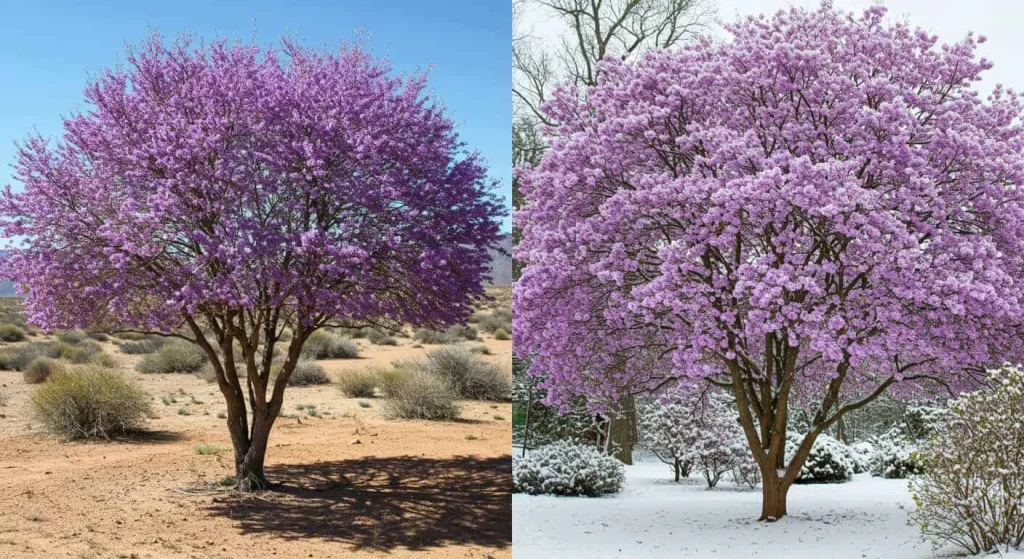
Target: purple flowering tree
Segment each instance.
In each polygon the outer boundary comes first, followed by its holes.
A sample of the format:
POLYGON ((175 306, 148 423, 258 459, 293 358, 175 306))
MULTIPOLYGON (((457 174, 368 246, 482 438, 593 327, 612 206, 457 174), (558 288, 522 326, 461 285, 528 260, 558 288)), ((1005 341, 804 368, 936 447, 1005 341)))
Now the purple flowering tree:
POLYGON ((520 169, 521 190, 528 201, 514 219, 524 234, 515 256, 528 264, 514 294, 517 353, 531 356, 534 371, 546 371, 549 404, 563 404, 579 393, 610 406, 625 394, 650 393, 680 381, 705 380, 735 393, 740 423, 763 478, 762 520, 786 515, 786 496, 817 436, 844 416, 888 391, 898 394, 940 386, 954 391, 975 384, 985 366, 1024 359, 1024 240, 1022 104, 1019 96, 998 86, 987 98, 971 88, 991 63, 975 55, 980 36, 940 47, 934 35, 886 20, 883 7, 849 15, 825 3, 817 10, 795 9, 730 25, 731 41, 702 40, 678 50, 652 52, 633 62, 603 61, 597 86, 581 92, 566 86, 544 108, 557 125, 547 130, 550 148, 538 167, 520 169), (785 436, 790 403, 804 405, 811 418, 810 430, 786 461, 785 436))
POLYGON ((307 338, 318 328, 341 324, 440 327, 465 320, 483 291, 488 247, 497 241, 500 208, 477 155, 464 153, 447 115, 425 91, 425 77, 394 77, 387 64, 352 46, 327 54, 285 42, 279 52, 226 41, 200 47, 183 38, 168 46, 155 36, 128 54, 126 67, 105 71, 85 89, 88 110, 65 119, 63 139, 55 144, 34 136, 22 145, 15 169, 24 191, 5 190, 0 207, 3 235, 24 240, 9 251, 3 270, 27 292, 26 308, 31 322, 45 329, 80 327, 109 331, 134 330, 181 337, 199 345, 210 359, 227 406, 227 422, 233 442, 239 490, 265 489, 264 460, 270 431, 282 408, 285 388, 307 338), (275 348, 285 350, 279 373, 272 379, 271 368, 275 348))

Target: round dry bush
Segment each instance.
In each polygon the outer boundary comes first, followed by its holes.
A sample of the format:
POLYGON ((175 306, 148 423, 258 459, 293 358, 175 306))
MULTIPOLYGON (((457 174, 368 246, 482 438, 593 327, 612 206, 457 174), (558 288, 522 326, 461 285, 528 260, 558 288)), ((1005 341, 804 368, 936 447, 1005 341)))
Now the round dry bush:
POLYGON ((428 371, 448 381, 460 398, 467 399, 505 401, 511 399, 511 379, 498 365, 482 360, 466 349, 459 347, 445 347, 429 352, 426 356, 425 366, 428 371))
POLYGON ((310 335, 302 346, 302 358, 310 360, 337 359, 358 358, 359 354, 358 347, 351 339, 344 338, 326 330, 317 330, 310 335))
POLYGON ((338 386, 341 391, 349 398, 371 398, 375 396, 375 389, 378 383, 379 373, 373 369, 365 369, 345 372, 339 377, 338 386))
POLYGON ((392 392, 381 408, 386 418, 395 419, 452 420, 458 417, 459 407, 456 401, 457 395, 452 386, 444 379, 429 373, 424 372, 417 374, 410 374, 403 381, 392 387, 392 392))
POLYGON ((510 336, 508 332, 503 328, 497 328, 493 333, 494 338, 497 340, 509 340, 510 336))
POLYGON ((60 332, 56 334, 56 338, 61 342, 71 345, 77 344, 87 339, 88 337, 87 333, 80 329, 71 330, 60 332))
POLYGON ((57 371, 32 394, 30 401, 34 415, 47 431, 70 439, 91 438, 109 438, 116 435, 139 430, 151 413, 150 398, 135 382, 118 372, 91 365, 83 365, 63 368, 57 371))
POLYGON ((288 380, 288 386, 301 386, 329 384, 330 380, 323 368, 318 364, 311 361, 301 360, 295 364, 294 370, 288 380))
POLYGON ((164 344, 157 352, 147 355, 135 368, 142 373, 156 373, 160 374, 181 373, 195 373, 200 371, 208 360, 205 353, 198 347, 188 342, 177 341, 164 344))
POLYGON ((16 342, 25 340, 27 336, 25 331, 21 328, 13 324, 4 323, 0 325, 0 340, 8 342, 16 342))
POLYGON ((24 381, 29 384, 39 384, 45 382, 60 366, 59 362, 53 359, 45 357, 38 357, 28 364, 23 372, 24 381))

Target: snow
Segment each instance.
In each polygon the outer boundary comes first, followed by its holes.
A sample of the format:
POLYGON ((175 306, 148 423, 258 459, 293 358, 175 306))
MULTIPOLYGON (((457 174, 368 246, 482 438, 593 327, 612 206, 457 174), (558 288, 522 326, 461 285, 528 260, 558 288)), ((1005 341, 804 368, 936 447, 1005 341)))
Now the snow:
POLYGON ((590 558, 635 557, 648 559, 662 557, 741 559, 752 557, 798 559, 893 558, 920 559, 949 556, 932 552, 930 543, 921 540, 919 530, 906 524, 907 514, 898 505, 912 506, 906 480, 874 478, 867 474, 856 474, 850 482, 838 484, 796 485, 791 489, 788 502, 789 516, 773 524, 755 521, 760 511, 760 487, 752 490, 722 483, 717 489, 707 490, 703 480, 696 476, 675 484, 668 467, 660 463, 645 463, 626 467, 626 487, 617 495, 595 498, 513 495, 513 546, 516 558, 590 558))

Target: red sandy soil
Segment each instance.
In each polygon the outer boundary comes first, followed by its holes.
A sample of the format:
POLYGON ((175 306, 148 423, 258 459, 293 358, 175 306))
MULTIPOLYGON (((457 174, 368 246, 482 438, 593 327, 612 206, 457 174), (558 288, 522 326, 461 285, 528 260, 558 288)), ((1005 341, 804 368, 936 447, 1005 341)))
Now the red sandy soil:
MULTIPOLYGON (((39 432, 30 415, 27 401, 33 387, 24 384, 20 373, 0 372, 0 389, 9 395, 7 406, 0 406, 0 558, 236 558, 259 557, 304 558, 381 557, 511 557, 511 404, 464 401, 460 420, 454 422, 392 421, 381 418, 379 399, 348 399, 334 386, 290 387, 286 394, 285 411, 295 417, 279 419, 270 440, 266 471, 274 490, 246 496, 220 487, 215 482, 234 473, 225 421, 216 416, 226 408, 217 388, 191 375, 143 375, 132 370, 139 357, 120 354, 112 344, 103 345, 154 398, 155 418, 148 423, 149 432, 129 439, 107 442, 66 442, 39 432), (220 454, 198 455, 193 449, 198 443, 222 447, 220 454), (312 417, 295 407, 311 405, 326 416, 312 417), (176 403, 162 404, 163 396, 174 397, 176 403)), ((378 347, 359 340, 364 359, 321 362, 332 376, 428 352, 404 338, 400 347, 378 347)), ((492 353, 487 359, 509 366, 512 342, 485 339, 492 353)))

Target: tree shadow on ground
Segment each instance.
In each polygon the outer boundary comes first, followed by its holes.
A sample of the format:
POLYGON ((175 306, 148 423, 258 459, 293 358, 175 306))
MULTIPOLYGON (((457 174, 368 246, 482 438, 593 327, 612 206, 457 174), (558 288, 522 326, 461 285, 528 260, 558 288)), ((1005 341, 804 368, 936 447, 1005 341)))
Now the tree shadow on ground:
POLYGON ((283 483, 268 491, 253 495, 235 493, 215 499, 208 509, 211 513, 226 516, 239 523, 243 533, 269 533, 285 539, 317 538, 351 545, 353 549, 371 548, 386 550, 403 547, 415 550, 457 544, 504 548, 511 545, 511 456, 493 458, 461 456, 447 459, 412 457, 369 457, 364 459, 311 464, 267 466, 267 479, 283 483))

